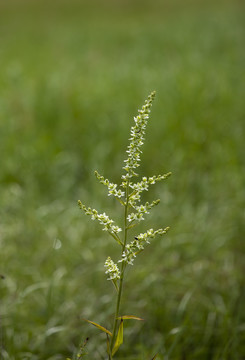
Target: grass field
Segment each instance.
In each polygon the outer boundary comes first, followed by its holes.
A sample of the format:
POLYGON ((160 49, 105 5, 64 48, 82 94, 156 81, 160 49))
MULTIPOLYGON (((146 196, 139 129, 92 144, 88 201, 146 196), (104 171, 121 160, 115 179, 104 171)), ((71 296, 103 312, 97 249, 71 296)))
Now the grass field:
POLYGON ((70 357, 80 341, 88 337, 89 360, 106 359, 103 334, 80 319, 88 318, 110 328, 114 309, 111 285, 106 279, 103 266, 106 256, 118 257, 117 248, 100 228, 81 213, 76 205, 78 199, 91 206, 119 217, 120 209, 93 176, 95 169, 114 182, 119 181, 133 117, 151 90, 158 91, 148 127, 140 173, 147 176, 173 171, 169 181, 157 184, 149 195, 149 199, 160 197, 161 203, 147 220, 144 228, 170 226, 171 230, 165 237, 155 240, 130 268, 123 296, 123 312, 145 318, 144 324, 129 323, 125 331, 125 343, 118 353, 117 360, 150 360, 156 352, 159 360, 188 360, 192 359, 245 360, 245 155, 244 144, 245 122, 245 8, 242 1, 150 1, 108 0, 34 1, 0 0, 0 7, 0 183, 0 272, 4 277, 0 282, 0 360, 58 360, 70 357))

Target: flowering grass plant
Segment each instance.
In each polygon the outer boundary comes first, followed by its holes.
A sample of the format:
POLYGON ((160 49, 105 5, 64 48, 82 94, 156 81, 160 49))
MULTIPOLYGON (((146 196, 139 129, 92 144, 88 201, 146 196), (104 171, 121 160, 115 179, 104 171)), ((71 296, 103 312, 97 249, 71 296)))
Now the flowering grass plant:
MULTIPOLYGON (((115 311, 112 329, 111 331, 92 321, 86 320, 89 323, 95 326, 106 334, 108 360, 113 360, 114 356, 123 342, 123 324, 126 319, 143 320, 133 315, 120 315, 120 308, 123 286, 125 278, 125 271, 128 265, 133 265, 134 260, 137 255, 144 250, 145 245, 147 244, 158 235, 164 235, 169 229, 169 227, 162 228, 155 230, 151 228, 145 232, 140 234, 134 233, 135 227, 139 222, 145 220, 145 217, 153 207, 159 204, 160 200, 155 200, 151 202, 141 203, 141 195, 144 191, 148 191, 149 187, 157 182, 167 179, 171 174, 170 172, 166 174, 157 176, 145 177, 138 181, 133 181, 138 177, 137 170, 140 165, 141 149, 144 142, 144 135, 151 107, 156 93, 152 92, 148 97, 143 106, 138 112, 138 115, 134 119, 134 124, 131 128, 130 142, 127 149, 127 158, 123 167, 124 173, 121 177, 122 181, 120 185, 111 182, 95 171, 95 175, 99 182, 106 186, 108 190, 108 196, 114 196, 120 203, 124 209, 123 221, 121 226, 117 225, 106 213, 100 213, 96 210, 86 206, 79 200, 78 205, 92 220, 96 220, 101 224, 103 228, 118 244, 120 248, 120 257, 115 263, 109 255, 105 262, 105 271, 107 278, 114 285, 116 297, 115 311)), ((83 356, 84 352, 80 350, 76 357, 79 359, 83 356)), ((155 360, 156 354, 153 358, 155 360)))

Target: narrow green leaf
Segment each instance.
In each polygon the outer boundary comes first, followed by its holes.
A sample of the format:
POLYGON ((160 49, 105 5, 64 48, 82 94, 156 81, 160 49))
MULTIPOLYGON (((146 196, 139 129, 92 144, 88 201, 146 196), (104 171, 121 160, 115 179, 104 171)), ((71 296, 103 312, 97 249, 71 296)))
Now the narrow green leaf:
POLYGON ((121 323, 120 323, 117 336, 114 347, 113 348, 112 353, 113 357, 115 353, 116 353, 120 346, 123 342, 123 319, 121 319, 121 323))
POLYGON ((112 336, 112 333, 108 330, 102 326, 96 323, 86 319, 81 319, 93 325, 102 331, 106 333, 111 336, 112 336))
POLYGON ((156 359, 158 354, 154 354, 156 355, 151 359, 154 360, 156 359))
POLYGON ((144 319, 142 319, 142 318, 131 315, 124 315, 117 318, 119 319, 124 320, 128 319, 126 320, 131 319, 140 321, 144 321, 144 319))

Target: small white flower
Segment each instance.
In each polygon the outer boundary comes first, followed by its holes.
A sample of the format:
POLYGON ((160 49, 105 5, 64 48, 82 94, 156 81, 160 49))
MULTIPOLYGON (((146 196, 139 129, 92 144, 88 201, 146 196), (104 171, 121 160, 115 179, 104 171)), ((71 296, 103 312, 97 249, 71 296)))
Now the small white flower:
POLYGON ((138 212, 135 217, 136 220, 139 221, 140 221, 144 220, 143 214, 139 212, 138 212))
POLYGON ((132 214, 129 214, 127 218, 129 222, 131 222, 135 220, 136 218, 136 214, 134 213, 130 213, 132 214))
POLYGON ((113 233, 117 234, 118 233, 122 231, 123 230, 119 227, 114 225, 113 224, 111 228, 113 232, 113 233))

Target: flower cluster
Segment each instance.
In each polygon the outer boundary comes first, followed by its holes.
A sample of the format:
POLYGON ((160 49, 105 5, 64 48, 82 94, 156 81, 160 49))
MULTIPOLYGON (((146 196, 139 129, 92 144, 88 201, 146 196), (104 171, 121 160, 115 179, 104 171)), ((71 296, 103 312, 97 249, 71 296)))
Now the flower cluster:
POLYGON ((105 262, 105 265, 104 265, 106 269, 105 273, 109 275, 108 279, 106 280, 114 280, 112 281, 119 280, 120 278, 120 272, 118 267, 113 261, 110 257, 108 257, 105 262))
POLYGON ((133 261, 137 254, 144 249, 145 242, 146 243, 150 243, 149 239, 153 239, 157 235, 164 235, 169 229, 169 227, 166 227, 166 228, 153 231, 153 229, 149 229, 146 233, 142 233, 135 237, 133 241, 131 243, 127 244, 123 253, 122 254, 122 258, 118 261, 121 262, 125 262, 128 264, 133 265, 133 261))
MULTIPOLYGON (((133 190, 131 194, 129 196, 129 205, 134 208, 136 208, 136 204, 140 201, 141 198, 140 193, 144 191, 148 191, 149 185, 152 185, 159 181, 161 181, 167 179, 171 174, 171 172, 169 172, 163 175, 154 176, 147 178, 148 177, 143 177, 141 181, 136 183, 130 182, 129 183, 129 187, 133 190)), ((155 204, 157 203, 153 202, 153 206, 157 205, 155 204)), ((148 209, 149 210, 152 206, 148 209)))
POLYGON ((88 215, 90 215, 92 220, 97 220, 103 226, 103 230, 108 232, 122 247, 122 253, 121 258, 116 265, 110 257, 107 258, 105 264, 106 271, 105 272, 108 276, 108 280, 112 280, 117 290, 117 279, 122 281, 125 268, 127 264, 133 265, 133 261, 137 254, 143 250, 145 245, 157 235, 164 235, 169 229, 168 227, 156 230, 150 229, 146 232, 142 233, 135 237, 133 241, 127 244, 127 234, 128 230, 134 227, 136 223, 144 220, 144 216, 155 206, 159 204, 160 200, 156 200, 152 202, 141 203, 141 192, 148 191, 149 187, 157 182, 167 179, 171 174, 170 172, 163 175, 144 177, 138 182, 133 182, 132 177, 137 176, 136 170, 140 165, 140 157, 142 152, 141 148, 144 142, 144 138, 145 130, 149 116, 151 106, 155 96, 155 92, 151 92, 141 110, 138 111, 138 115, 134 119, 134 124, 131 128, 130 142, 127 148, 127 154, 128 158, 124 161, 124 169, 127 173, 121 176, 122 181, 121 185, 122 189, 119 188, 117 184, 111 182, 95 170, 95 175, 99 182, 106 186, 108 190, 108 196, 114 196, 125 208, 124 229, 124 239, 122 242, 118 234, 123 230, 119 226, 115 225, 113 220, 108 217, 105 213, 99 214, 96 209, 87 208, 79 199, 78 203, 81 209, 88 215), (118 266, 121 262, 121 274, 118 266))
POLYGON ((154 176, 147 178, 148 177, 143 177, 141 181, 136 183, 134 183, 130 182, 129 186, 134 190, 139 193, 143 192, 144 191, 148 191, 149 185, 152 185, 159 181, 161 181, 167 179, 171 174, 171 172, 169 172, 163 175, 154 176))
POLYGON ((116 235, 121 231, 122 231, 122 229, 116 225, 113 225, 114 221, 108 217, 105 213, 101 214, 98 213, 97 210, 93 209, 89 208, 91 207, 86 208, 86 207, 79 199, 78 203, 79 207, 84 211, 86 215, 90 215, 92 220, 98 220, 101 225, 103 225, 103 230, 113 234, 116 235))
POLYGON ((117 188, 118 185, 110 182, 109 180, 104 178, 103 176, 98 173, 98 171, 95 171, 95 175, 100 182, 101 183, 106 186, 107 186, 108 190, 108 196, 112 195, 119 199, 125 195, 125 192, 119 189, 118 191, 117 188))
POLYGON ((126 152, 128 153, 128 158, 124 161, 126 165, 122 168, 128 173, 122 176, 123 183, 122 184, 123 187, 126 187, 127 181, 133 176, 137 176, 134 170, 139 166, 140 158, 140 154, 141 152, 140 148, 143 144, 145 130, 149 116, 150 110, 153 100, 155 96, 155 92, 152 92, 149 96, 142 108, 142 109, 138 111, 138 116, 134 117, 135 125, 131 128, 131 132, 130 143, 126 152))
POLYGON ((159 204, 160 200, 159 199, 154 201, 150 204, 147 201, 144 206, 143 204, 136 206, 134 202, 131 201, 130 204, 137 212, 133 212, 128 215, 127 219, 129 222, 130 223, 135 220, 138 221, 144 220, 143 214, 149 214, 149 210, 153 207, 159 204))

